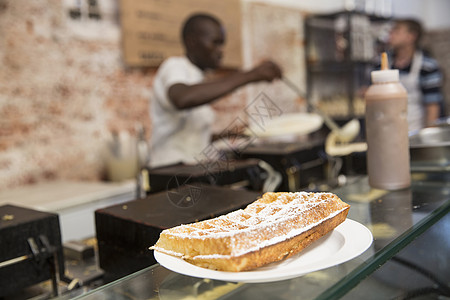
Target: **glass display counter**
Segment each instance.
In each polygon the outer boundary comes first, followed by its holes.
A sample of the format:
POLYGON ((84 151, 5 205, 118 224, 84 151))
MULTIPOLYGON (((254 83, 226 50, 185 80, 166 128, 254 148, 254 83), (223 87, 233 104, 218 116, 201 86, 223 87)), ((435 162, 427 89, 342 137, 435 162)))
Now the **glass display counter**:
MULTIPOLYGON (((287 280, 262 283, 247 283, 227 282, 191 277, 175 273, 157 264, 79 296, 77 299, 225 299, 337 299, 344 296, 357 285, 442 218, 450 211, 450 180, 448 173, 414 173, 411 188, 393 192, 371 189, 368 184, 367 176, 356 178, 343 187, 333 190, 340 198, 351 205, 348 217, 366 226, 373 234, 374 240, 371 246, 361 255, 344 263, 325 269, 287 280)), ((436 243, 450 244, 448 235, 443 234, 444 239, 436 241, 436 243)), ((444 255, 445 264, 450 264, 450 256, 444 255)), ((441 246, 437 244, 432 247, 437 249, 441 246)), ((68 299, 67 295, 59 299, 68 299)))

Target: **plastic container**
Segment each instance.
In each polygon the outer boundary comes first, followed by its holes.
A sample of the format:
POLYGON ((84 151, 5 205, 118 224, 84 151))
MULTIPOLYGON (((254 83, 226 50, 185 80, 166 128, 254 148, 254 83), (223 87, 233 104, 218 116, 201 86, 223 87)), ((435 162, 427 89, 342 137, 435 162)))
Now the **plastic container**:
POLYGON ((411 183, 408 128, 407 115, 407 100, 408 96, 406 90, 399 81, 399 74, 398 70, 381 70, 372 72, 372 84, 366 92, 365 96, 366 106, 366 135, 368 147, 367 154, 367 163, 369 182, 370 186, 374 188, 389 190, 397 190, 409 187, 411 183))

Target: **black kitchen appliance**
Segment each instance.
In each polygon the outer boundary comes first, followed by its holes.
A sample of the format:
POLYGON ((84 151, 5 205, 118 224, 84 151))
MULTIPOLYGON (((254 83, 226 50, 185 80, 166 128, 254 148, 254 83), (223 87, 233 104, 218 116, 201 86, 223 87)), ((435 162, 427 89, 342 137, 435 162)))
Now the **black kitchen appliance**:
POLYGON ((196 183, 186 185, 158 193, 151 194, 145 198, 139 199, 97 210, 95 214, 96 230, 98 245, 99 263, 101 268, 105 271, 105 281, 113 280, 131 273, 156 263, 153 254, 149 247, 155 244, 159 237, 160 232, 165 229, 182 224, 190 223, 224 214, 244 207, 258 198, 261 193, 245 190, 233 190, 229 188, 196 183))
POLYGON ((252 144, 241 151, 240 156, 244 159, 250 158, 263 160, 272 166, 274 170, 280 173, 282 177, 281 184, 276 191, 290 191, 294 192, 307 187, 313 183, 324 182, 327 178, 327 169, 328 158, 324 149, 324 144, 325 138, 320 135, 315 136, 311 135, 306 139, 293 142, 266 141, 252 144))
POLYGON ((57 214, 42 212, 22 207, 11 205, 4 205, 0 207, 0 298, 21 290, 32 285, 48 280, 52 280, 53 295, 57 295, 58 291, 57 284, 58 280, 64 278, 64 262, 60 229, 59 218, 57 214))
POLYGON ((251 190, 258 191, 262 189, 264 183, 268 176, 267 171, 260 166, 260 160, 252 158, 246 159, 238 159, 229 157, 208 162, 200 162, 194 165, 178 164, 155 168, 144 167, 140 173, 139 184, 140 194, 142 195, 164 191, 186 184, 195 183, 203 183, 216 186, 240 186, 251 190))

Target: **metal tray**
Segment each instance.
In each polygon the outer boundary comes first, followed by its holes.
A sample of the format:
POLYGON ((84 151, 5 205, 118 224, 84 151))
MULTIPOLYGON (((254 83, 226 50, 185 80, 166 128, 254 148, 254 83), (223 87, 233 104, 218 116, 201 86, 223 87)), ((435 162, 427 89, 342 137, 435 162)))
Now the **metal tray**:
POLYGON ((409 138, 410 146, 411 168, 412 171, 450 171, 450 126, 440 126, 436 127, 431 127, 425 128, 410 136, 409 138))

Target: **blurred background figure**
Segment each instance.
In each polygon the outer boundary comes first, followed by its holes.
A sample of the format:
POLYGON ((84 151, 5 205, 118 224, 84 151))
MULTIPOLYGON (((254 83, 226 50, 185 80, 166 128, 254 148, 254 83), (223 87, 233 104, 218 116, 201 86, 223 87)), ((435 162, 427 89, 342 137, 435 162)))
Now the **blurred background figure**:
POLYGON ((391 68, 400 70, 400 80, 408 92, 408 114, 409 132, 433 125, 439 117, 443 115, 443 108, 444 98, 441 90, 443 82, 443 76, 439 68, 437 61, 429 56, 430 55, 420 48, 420 42, 423 31, 422 25, 419 21, 412 19, 399 19, 395 21, 389 37, 389 45, 392 51, 390 60, 392 64, 391 68))
POLYGON ((182 39, 185 51, 185 56, 171 57, 163 62, 156 73, 154 81, 154 92, 151 101, 151 118, 153 122, 151 143, 150 162, 152 167, 181 163, 197 164, 195 157, 205 150, 211 141, 212 135, 212 125, 215 119, 213 110, 208 104, 246 84, 261 81, 271 81, 282 76, 281 68, 272 61, 265 61, 251 70, 245 71, 237 71, 226 76, 209 80, 205 79, 205 72, 216 69, 220 66, 223 55, 223 49, 226 39, 225 31, 220 20, 209 14, 194 14, 185 21, 182 31, 182 39))

